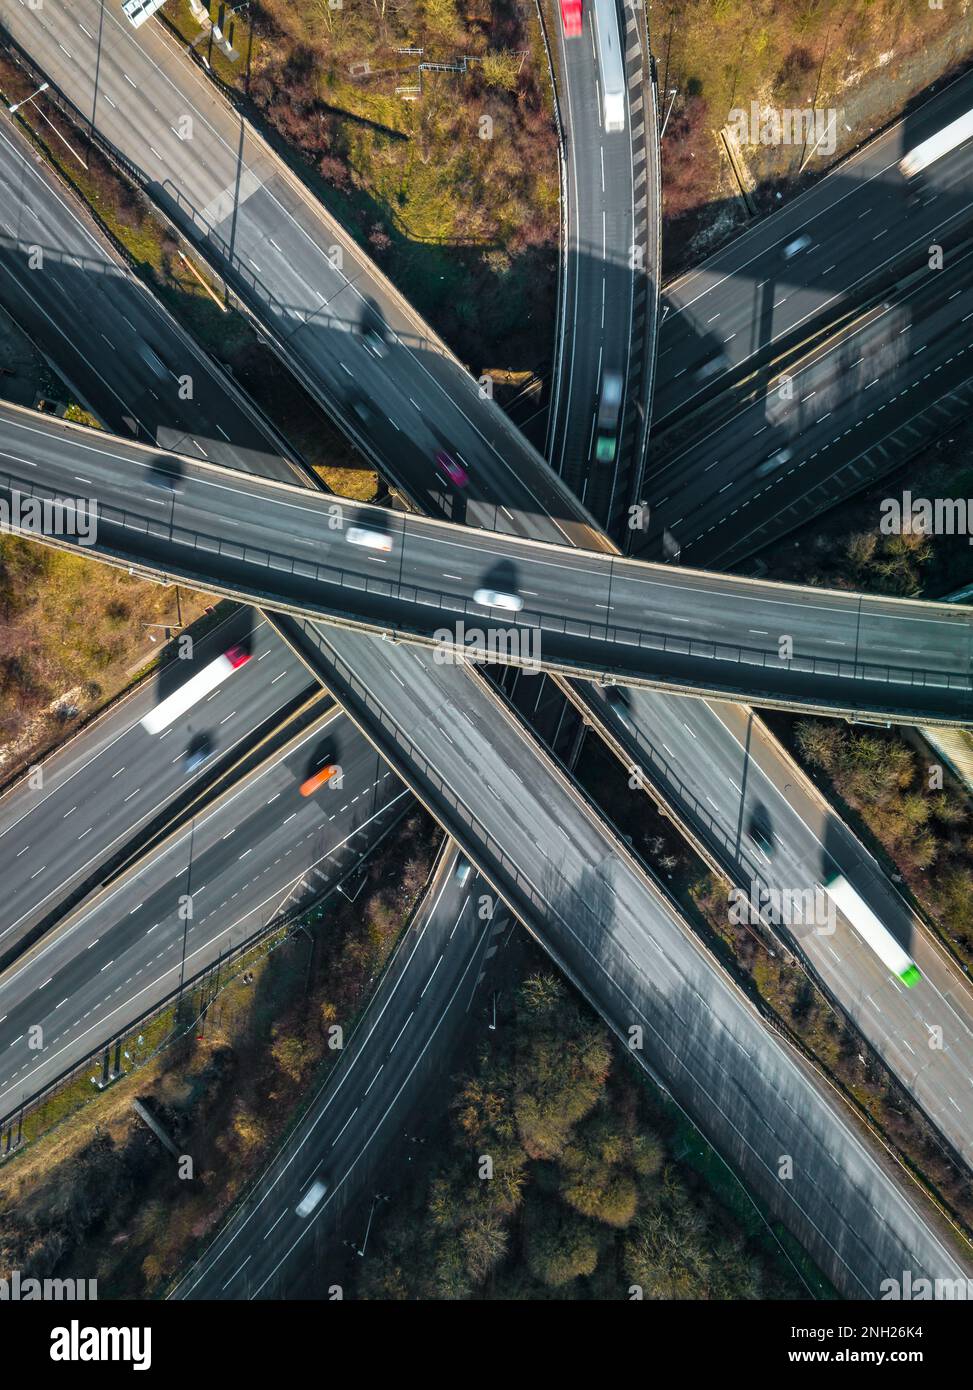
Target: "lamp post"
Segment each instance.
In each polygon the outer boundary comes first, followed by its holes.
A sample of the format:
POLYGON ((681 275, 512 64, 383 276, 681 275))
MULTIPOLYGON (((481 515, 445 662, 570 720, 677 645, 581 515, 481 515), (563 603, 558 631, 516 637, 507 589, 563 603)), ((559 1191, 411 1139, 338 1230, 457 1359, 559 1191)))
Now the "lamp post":
MULTIPOLYGON (((51 129, 61 142, 87 171, 88 166, 85 161, 65 138, 50 119, 45 115, 41 108, 37 106, 36 113, 51 129)), ((9 108, 10 114, 14 114, 23 107, 35 101, 36 98, 49 88, 49 82, 44 82, 32 95, 13 105, 9 108)))
POLYGON ((375 1209, 379 1201, 383 1200, 382 1194, 374 1194, 373 1201, 369 1213, 364 1237, 361 1248, 355 1247, 355 1252, 359 1257, 364 1258, 366 1251, 370 1230, 375 1209))
POLYGON ((675 99, 678 94, 678 89, 668 89, 667 95, 671 98, 668 109, 665 115, 662 127, 660 133, 660 141, 664 137, 666 126, 674 105, 675 99))
POLYGON ((20 108, 33 101, 49 87, 49 83, 45 81, 32 95, 14 104, 9 108, 10 114, 16 113, 20 108))

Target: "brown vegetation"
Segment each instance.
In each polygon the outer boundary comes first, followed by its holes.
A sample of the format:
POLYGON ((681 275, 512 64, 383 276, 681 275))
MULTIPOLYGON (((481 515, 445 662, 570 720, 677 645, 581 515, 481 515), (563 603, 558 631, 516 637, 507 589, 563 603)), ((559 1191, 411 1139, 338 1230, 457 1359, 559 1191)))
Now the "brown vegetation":
MULTIPOLYGON (((769 577, 786 581, 900 596, 937 598, 966 586, 971 578, 971 548, 966 534, 928 534, 918 530, 900 535, 882 532, 884 499, 901 501, 903 490, 909 490, 915 498, 973 499, 973 426, 956 426, 956 434, 923 451, 895 473, 796 531, 791 540, 766 549, 761 555, 769 577)), ((753 561, 745 561, 734 567, 742 573, 753 573, 753 561)))
POLYGON ((437 835, 426 814, 416 809, 400 823, 368 870, 367 881, 354 903, 338 895, 303 919, 316 940, 309 970, 309 940, 303 931, 250 967, 248 984, 239 976, 214 999, 202 1026, 193 1027, 155 1060, 94 1100, 61 1127, 14 1157, 0 1172, 0 1269, 18 1268, 36 1277, 97 1276, 101 1296, 145 1297, 177 1273, 195 1245, 213 1231, 232 1202, 264 1166, 295 1112, 341 1053, 331 1047, 330 1025, 340 1023, 347 1037, 428 875, 437 835), (180 1180, 172 1160, 133 1116, 130 1100, 138 1095, 194 1163, 192 1180, 180 1180))
POLYGON ((795 729, 797 748, 812 770, 829 778, 832 792, 858 815, 962 959, 973 968, 973 828, 968 800, 950 780, 930 748, 920 755, 896 730, 857 735, 837 722, 809 719, 798 722, 795 729))
MULTIPOLYGON (((295 5, 286 0, 259 0, 248 95, 270 127, 307 162, 312 186, 456 351, 477 370, 485 363, 532 370, 543 362, 551 336, 558 233, 558 170, 547 70, 533 13, 511 0, 494 0, 466 18, 455 0, 404 0, 394 5, 295 5), (426 71, 419 75, 419 57, 401 49, 422 48, 422 62, 468 64, 465 71, 426 71)), ((167 12, 184 34, 195 29, 179 2, 171 0, 167 12)), ((219 72, 243 89, 243 62, 219 72)))
POLYGON ((664 253, 666 274, 676 274, 734 232, 744 219, 736 184, 717 140, 731 109, 749 107, 838 110, 836 153, 812 157, 801 174, 807 150, 801 145, 748 145, 740 151, 755 186, 755 197, 766 211, 775 206, 777 192, 791 193, 803 179, 814 177, 901 111, 911 98, 959 62, 973 55, 967 16, 954 6, 933 7, 927 0, 859 0, 851 5, 834 0, 782 4, 775 0, 659 0, 651 9, 651 38, 663 88, 679 90, 663 143, 664 253))
POLYGON ((620 1299, 637 1283, 646 1298, 741 1298, 782 1296, 794 1292, 773 1264, 688 1169, 675 1163, 662 1114, 653 1113, 644 1090, 630 1070, 618 1064, 608 1031, 559 979, 541 969, 522 980, 515 1004, 458 1088, 444 1145, 397 1201, 376 1237, 375 1256, 364 1269, 358 1292, 365 1297, 402 1299, 533 1298, 620 1299))
MULTIPOLYGON (((151 662, 155 654, 144 624, 177 623, 175 589, 134 579, 121 570, 75 554, 49 548, 7 534, 0 538, 0 766, 7 777, 26 760, 126 687, 131 678, 133 661, 151 662)), ((181 606, 184 621, 197 617, 209 601, 203 595, 187 593, 181 606)))

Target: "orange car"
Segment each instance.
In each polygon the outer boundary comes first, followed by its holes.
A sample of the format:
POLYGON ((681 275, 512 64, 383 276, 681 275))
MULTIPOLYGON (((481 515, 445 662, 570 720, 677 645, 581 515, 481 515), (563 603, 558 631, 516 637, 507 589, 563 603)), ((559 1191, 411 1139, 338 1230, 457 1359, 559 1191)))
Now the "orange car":
POLYGON ((300 794, 305 797, 311 795, 319 788, 328 782, 339 773, 338 765, 329 763, 325 765, 306 779, 300 788, 300 794))

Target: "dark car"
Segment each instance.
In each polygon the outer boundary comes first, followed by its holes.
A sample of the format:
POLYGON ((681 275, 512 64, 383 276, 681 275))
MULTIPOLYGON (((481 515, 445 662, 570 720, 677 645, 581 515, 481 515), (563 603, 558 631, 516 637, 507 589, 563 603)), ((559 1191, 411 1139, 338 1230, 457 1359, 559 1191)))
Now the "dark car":
POLYGON ((610 688, 607 692, 605 697, 609 706, 616 715, 627 722, 630 720, 629 705, 629 700, 626 693, 616 688, 610 688))
POLYGON ((375 411, 370 403, 362 393, 355 393, 349 399, 349 406, 351 410, 364 425, 372 425, 376 422, 377 416, 375 411))
POLYGON ((748 825, 748 837, 769 857, 773 854, 775 846, 775 839, 768 820, 765 815, 753 814, 750 819, 748 825))
POLYGON ((213 743, 211 737, 206 733, 196 736, 190 743, 184 755, 183 762, 183 769, 187 772, 195 771, 211 756, 213 749, 213 743))

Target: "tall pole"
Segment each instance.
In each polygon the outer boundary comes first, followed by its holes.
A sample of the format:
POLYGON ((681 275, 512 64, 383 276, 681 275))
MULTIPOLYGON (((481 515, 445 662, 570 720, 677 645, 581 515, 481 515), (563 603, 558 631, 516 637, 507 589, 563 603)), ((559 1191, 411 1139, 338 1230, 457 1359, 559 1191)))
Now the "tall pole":
POLYGON ((361 1248, 356 1250, 358 1257, 364 1257, 366 1250, 375 1207, 380 1199, 380 1194, 375 1194, 373 1200, 368 1219, 365 1234, 361 1248))
POLYGON ((663 82, 662 86, 664 91, 668 91, 668 80, 670 60, 671 45, 674 31, 675 19, 674 13, 670 12, 670 25, 667 39, 665 65, 663 82))
MULTIPOLYGON (((812 113, 816 111, 824 65, 828 50, 830 38, 831 26, 829 25, 825 40, 821 62, 819 66, 814 94, 812 101, 812 113)), ((801 153, 802 157, 799 172, 803 169, 805 161, 804 157, 810 132, 809 129, 805 135, 801 153)))
POLYGON ((673 109, 675 100, 678 94, 678 89, 674 89, 665 93, 671 97, 670 103, 667 111, 665 115, 660 133, 660 143, 664 136, 667 123, 673 109))
POLYGON ((184 985, 185 968, 188 939, 188 924, 192 910, 191 881, 193 849, 194 845, 195 817, 191 821, 189 854, 187 866, 186 893, 188 913, 184 913, 183 919, 184 923, 178 999, 177 1000, 177 1019, 182 1001, 182 993, 184 985))

